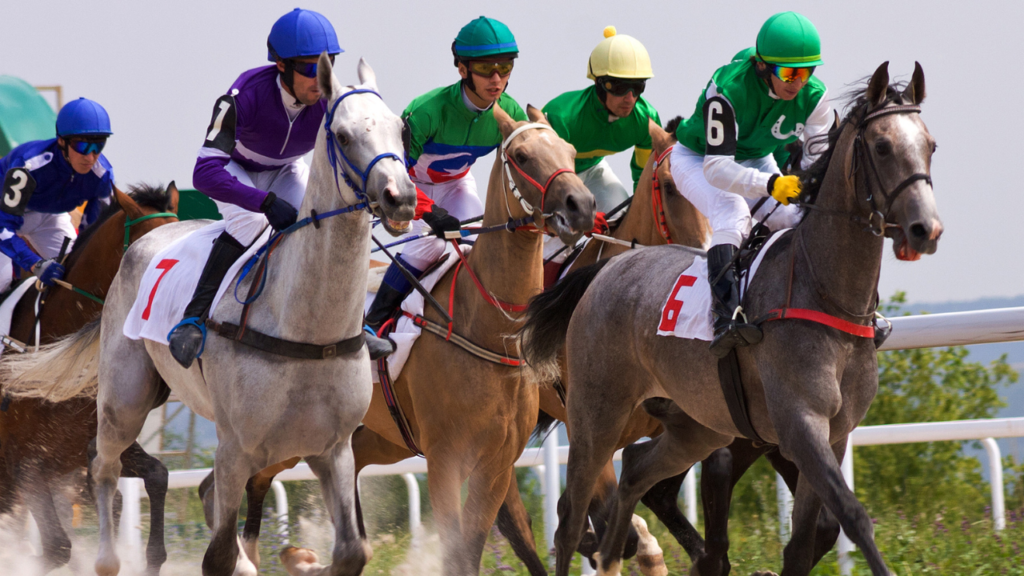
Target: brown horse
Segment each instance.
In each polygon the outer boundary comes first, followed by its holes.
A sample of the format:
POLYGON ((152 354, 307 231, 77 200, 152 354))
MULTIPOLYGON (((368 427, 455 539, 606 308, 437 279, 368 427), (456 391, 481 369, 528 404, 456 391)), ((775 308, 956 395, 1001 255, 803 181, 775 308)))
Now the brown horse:
MULTIPOLYGON (((59 403, 23 398, 7 398, 0 412, 0 474, 8 476, 0 479, 0 514, 9 510, 20 496, 24 498, 39 527, 43 547, 42 566, 47 571, 66 564, 70 558, 71 543, 60 522, 53 500, 61 479, 87 466, 89 444, 96 434, 97 419, 95 398, 77 398, 59 403)), ((115 188, 114 200, 93 226, 84 231, 65 260, 66 282, 102 300, 118 270, 124 247, 153 229, 176 219, 168 216, 144 218, 152 214, 177 212, 178 192, 172 182, 166 190, 144 186, 133 189, 128 196, 115 188)), ((160 461, 147 455, 137 443, 121 457, 125 466, 123 476, 143 478, 152 504, 151 530, 147 552, 149 571, 155 575, 166 558, 163 539, 163 501, 167 484, 167 470, 160 461)), ((76 331, 100 314, 102 306, 88 297, 56 285, 48 291, 38 317, 40 342, 44 344, 76 331)), ((36 322, 35 305, 38 292, 32 287, 22 298, 13 313, 11 336, 21 342, 34 343, 36 322)))

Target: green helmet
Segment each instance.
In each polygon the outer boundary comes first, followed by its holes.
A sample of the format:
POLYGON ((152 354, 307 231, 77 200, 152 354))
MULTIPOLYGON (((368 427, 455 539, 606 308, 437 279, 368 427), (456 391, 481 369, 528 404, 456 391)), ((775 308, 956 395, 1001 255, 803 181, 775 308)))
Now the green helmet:
POLYGON ((497 20, 482 16, 467 24, 461 29, 452 46, 453 53, 457 59, 469 59, 503 55, 507 55, 514 58, 518 55, 518 47, 514 36, 506 25, 497 20))
POLYGON ((819 34, 814 25, 803 15, 791 11, 774 14, 765 22, 757 36, 756 49, 760 58, 770 64, 800 68, 822 65, 819 34))
POLYGON ((756 56, 756 49, 753 47, 749 47, 737 53, 732 57, 731 62, 748 61, 751 57, 756 56))

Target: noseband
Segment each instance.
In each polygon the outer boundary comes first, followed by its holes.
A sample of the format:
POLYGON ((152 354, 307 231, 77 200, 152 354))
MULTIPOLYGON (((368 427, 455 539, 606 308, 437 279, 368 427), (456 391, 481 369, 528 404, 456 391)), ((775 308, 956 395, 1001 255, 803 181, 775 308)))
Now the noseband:
POLYGON ((521 176, 541 192, 541 209, 542 215, 544 210, 546 194, 551 184, 556 177, 564 173, 575 173, 573 169, 563 168, 557 170, 549 176, 546 182, 542 185, 526 173, 508 154, 508 146, 515 137, 526 130, 539 129, 554 130, 549 125, 542 123, 527 123, 514 130, 501 144, 501 155, 507 180, 514 196, 519 202, 528 215, 533 215, 534 207, 522 196, 511 174, 510 166, 516 170, 521 176))
POLYGON ((392 152, 385 152, 378 155, 371 160, 365 170, 360 170, 347 156, 332 129, 334 115, 340 103, 346 98, 352 95, 365 93, 372 94, 382 99, 379 93, 370 89, 354 89, 342 95, 335 101, 325 119, 325 130, 327 134, 327 145, 328 159, 333 170, 336 183, 340 192, 340 183, 338 182, 339 158, 362 180, 362 187, 356 184, 350 177, 347 171, 342 167, 341 171, 344 181, 355 193, 361 202, 357 205, 357 209, 365 208, 370 212, 378 203, 370 201, 365 189, 368 184, 368 179, 373 168, 381 159, 392 158, 406 166, 404 157, 392 152))
MULTIPOLYGON (((857 135, 854 141, 854 160, 851 166, 851 178, 858 170, 864 158, 879 192, 885 201, 886 213, 900 194, 915 182, 924 180, 930 187, 933 183, 929 174, 917 173, 912 174, 902 181, 891 192, 886 192, 873 157, 868 150, 863 136, 869 123, 873 120, 883 116, 898 114, 921 113, 921 108, 917 105, 904 105, 900 104, 881 108, 867 113, 857 126, 857 135)), ((870 213, 867 219, 868 230, 876 236, 882 236, 885 232, 885 228, 896 225, 886 223, 887 214, 883 214, 878 208, 872 189, 869 185, 866 200, 870 208, 870 213)))

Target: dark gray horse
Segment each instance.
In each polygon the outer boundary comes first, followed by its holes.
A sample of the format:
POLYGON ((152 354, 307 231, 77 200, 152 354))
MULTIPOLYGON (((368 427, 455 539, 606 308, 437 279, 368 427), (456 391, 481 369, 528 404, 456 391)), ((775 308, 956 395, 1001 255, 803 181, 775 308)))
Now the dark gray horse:
MULTIPOLYGON (((610 523, 599 549, 599 574, 619 574, 625 537, 636 502, 657 482, 682 472, 741 435, 725 402, 717 376, 718 363, 704 342, 655 335, 665 297, 694 257, 670 246, 634 251, 576 273, 532 302, 523 336, 524 355, 541 374, 552 365, 562 344, 568 346, 568 417, 574 435, 570 450, 566 490, 559 502, 559 527, 556 533, 557 575, 564 576, 583 529, 594 480, 611 455, 628 415, 642 402, 661 420, 666 432, 652 441, 626 448, 618 492, 610 504, 610 523)), ((866 324, 874 313, 884 234, 894 239, 897 257, 912 260, 935 251, 942 230, 928 176, 934 142, 917 112, 925 94, 924 76, 919 64, 906 91, 889 85, 887 62, 879 68, 805 184, 804 203, 813 206, 803 223, 771 246, 746 297, 745 309, 752 319, 784 306, 820 311, 852 323, 866 324)), ((835 515, 852 541, 862 549, 874 576, 889 574, 874 541, 871 519, 846 485, 839 469, 849 434, 863 418, 877 390, 877 359, 872 338, 855 336, 809 320, 765 322, 763 342, 738 351, 751 423, 759 435, 799 468, 793 538, 785 550, 785 574, 807 574, 813 565, 815 529, 822 504, 835 515)))

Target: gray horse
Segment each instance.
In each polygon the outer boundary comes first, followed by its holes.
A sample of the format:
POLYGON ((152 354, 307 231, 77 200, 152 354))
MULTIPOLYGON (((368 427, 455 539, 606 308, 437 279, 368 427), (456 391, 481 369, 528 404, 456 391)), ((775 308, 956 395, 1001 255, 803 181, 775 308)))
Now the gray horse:
MULTIPOLYGON (((656 482, 680 473, 741 435, 729 412, 718 378, 718 363, 704 342, 655 335, 663 305, 676 280, 694 259, 684 251, 669 246, 633 251, 576 273, 531 303, 523 336, 525 357, 541 373, 552 365, 563 342, 568 346, 568 422, 574 433, 569 456, 566 489, 559 502, 559 525, 556 535, 557 575, 565 576, 582 532, 595 479, 613 452, 623 426, 632 411, 641 404, 664 424, 665 433, 649 442, 627 447, 618 492, 610 504, 610 524, 599 548, 599 574, 618 574, 627 530, 636 503, 656 482)), ((746 297, 744 308, 753 320, 781 307, 820 311, 854 324, 869 323, 875 309, 884 235, 893 237, 898 258, 911 260, 936 250, 942 230, 928 176, 934 143, 918 113, 926 92, 923 72, 918 64, 906 91, 890 85, 887 62, 878 68, 841 127, 830 136, 830 148, 805 178, 804 203, 812 207, 801 225, 771 246, 746 297)), ((808 574, 813 565, 815 527, 822 504, 837 517, 844 531, 862 549, 874 576, 889 574, 874 541, 871 520, 844 482, 840 468, 848 436, 866 412, 877 390, 877 358, 872 338, 853 335, 819 323, 788 319, 763 323, 764 341, 738 352, 749 417, 757 434, 799 467, 791 542, 784 551, 784 574, 808 574)))
MULTIPOLYGON (((202 361, 185 370, 173 360, 166 345, 146 340, 129 340, 121 331, 149 262, 162 248, 203 224, 185 223, 164 226, 131 246, 109 291, 100 326, 85 329, 48 352, 60 364, 47 366, 51 376, 55 370, 74 380, 98 352, 98 452, 91 469, 96 482, 101 542, 95 570, 102 576, 116 575, 120 566, 114 547, 112 502, 121 465, 119 456, 136 438, 164 383, 194 411, 216 423, 219 444, 215 455, 216 499, 212 540, 202 564, 204 575, 255 574, 256 570, 238 543, 237 514, 247 480, 262 468, 295 456, 304 456, 318 478, 336 531, 332 566, 314 568, 311 573, 358 575, 370 555, 367 543, 361 539, 356 521, 355 480, 351 435, 368 408, 372 389, 369 360, 365 347, 323 359, 296 359, 263 352, 209 332, 202 361)), ((280 339, 322 346, 361 334, 371 216, 363 209, 325 219, 286 236, 275 251, 263 294, 250 309, 248 328, 280 339)), ((362 60, 358 67, 362 91, 352 94, 335 79, 328 57, 320 56, 318 82, 331 111, 340 98, 330 128, 344 155, 335 156, 336 173, 329 158, 327 133, 322 127, 314 152, 309 183, 299 214, 325 213, 357 204, 359 199, 346 180, 364 188, 371 203, 397 227, 413 218, 416 194, 402 162, 387 158, 372 164, 382 154, 402 155, 402 122, 377 96, 374 71, 362 60)), ((227 296, 210 317, 219 322, 238 322, 242 306, 227 296)), ((238 292, 244 295, 250 281, 244 282, 238 292)))

